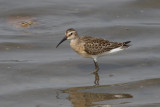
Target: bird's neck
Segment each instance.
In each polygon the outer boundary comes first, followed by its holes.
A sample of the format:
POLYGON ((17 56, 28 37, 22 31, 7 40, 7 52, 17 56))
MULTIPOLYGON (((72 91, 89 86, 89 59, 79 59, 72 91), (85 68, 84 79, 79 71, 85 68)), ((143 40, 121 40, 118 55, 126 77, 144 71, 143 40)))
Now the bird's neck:
POLYGON ((80 38, 79 38, 78 34, 76 37, 70 40, 70 44, 74 44, 74 45, 79 43, 80 38))
POLYGON ((78 35, 74 37, 71 41, 74 41, 79 40, 79 36, 78 35))

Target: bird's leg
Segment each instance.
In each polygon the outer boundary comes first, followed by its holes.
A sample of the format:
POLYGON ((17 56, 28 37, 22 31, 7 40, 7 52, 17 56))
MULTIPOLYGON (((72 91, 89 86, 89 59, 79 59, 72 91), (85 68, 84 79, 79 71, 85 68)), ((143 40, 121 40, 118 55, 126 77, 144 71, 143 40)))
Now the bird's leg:
POLYGON ((93 59, 95 66, 94 74, 95 73, 97 73, 99 71, 99 67, 96 59, 93 59))
POLYGON ((95 81, 94 82, 95 86, 98 86, 99 84, 99 79, 100 81, 99 74, 96 72, 94 73, 95 77, 95 81))

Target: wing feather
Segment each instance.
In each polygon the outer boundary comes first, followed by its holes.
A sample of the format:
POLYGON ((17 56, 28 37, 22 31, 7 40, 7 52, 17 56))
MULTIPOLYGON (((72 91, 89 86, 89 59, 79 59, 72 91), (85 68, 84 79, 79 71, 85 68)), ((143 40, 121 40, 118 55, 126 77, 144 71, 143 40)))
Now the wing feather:
POLYGON ((108 52, 113 49, 123 46, 123 43, 114 42, 110 42, 107 40, 103 40, 105 39, 98 38, 87 36, 80 38, 84 41, 84 45, 85 51, 86 52, 91 55, 95 55, 100 54, 106 52, 108 52))

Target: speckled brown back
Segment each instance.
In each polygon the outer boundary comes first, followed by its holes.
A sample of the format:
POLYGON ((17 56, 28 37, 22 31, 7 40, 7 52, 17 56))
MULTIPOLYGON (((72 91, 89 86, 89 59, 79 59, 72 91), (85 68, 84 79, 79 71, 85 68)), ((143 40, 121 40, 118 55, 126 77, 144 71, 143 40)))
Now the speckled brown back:
POLYGON ((83 40, 85 42, 84 47, 86 52, 91 55, 96 55, 101 54, 105 52, 108 52, 113 49, 120 47, 124 45, 124 43, 112 42, 107 41, 109 40, 103 40, 105 39, 97 38, 88 36, 84 36, 79 39, 83 40))

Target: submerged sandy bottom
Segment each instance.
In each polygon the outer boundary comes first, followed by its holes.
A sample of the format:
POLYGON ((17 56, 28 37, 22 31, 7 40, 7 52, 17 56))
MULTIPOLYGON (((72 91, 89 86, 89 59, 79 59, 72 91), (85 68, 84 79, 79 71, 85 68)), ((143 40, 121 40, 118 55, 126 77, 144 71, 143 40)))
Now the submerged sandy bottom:
POLYGON ((160 3, 158 0, 129 0, 95 0, 91 2, 90 0, 80 1, 68 1, 58 0, 56 1, 48 0, 44 2, 36 0, 30 0, 26 2, 21 0, 9 1, 7 0, 0 4, 2 9, 0 9, 1 16, 0 35, 0 107, 160 107, 160 72, 159 74, 160 66, 160 50, 159 46, 160 36, 159 37, 160 32, 159 27, 160 23, 160 15, 159 11, 160 3), (67 41, 61 44, 58 49, 55 48, 58 42, 63 38, 65 30, 71 27, 76 29, 80 35, 91 35, 108 39, 112 41, 132 41, 130 49, 111 55, 103 57, 98 60, 100 67, 99 74, 92 74, 94 67, 93 60, 82 58, 72 51, 67 41), (18 16, 28 17, 27 20, 21 18, 21 22, 13 19, 18 16), (34 23, 29 23, 31 18, 34 23), (28 26, 22 26, 23 22, 28 26))

